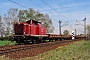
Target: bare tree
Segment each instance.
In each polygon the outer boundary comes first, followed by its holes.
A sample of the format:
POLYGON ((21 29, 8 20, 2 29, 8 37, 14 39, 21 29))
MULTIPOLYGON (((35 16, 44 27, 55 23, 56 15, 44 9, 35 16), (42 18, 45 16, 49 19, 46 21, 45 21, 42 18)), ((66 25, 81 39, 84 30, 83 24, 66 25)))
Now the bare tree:
POLYGON ((10 24, 12 24, 19 21, 18 16, 18 9, 16 8, 17 9, 13 8, 10 8, 8 11, 8 19, 10 20, 10 24))
POLYGON ((1 16, 0 17, 0 34, 2 38, 4 34, 4 28, 1 16))
POLYGON ((19 21, 18 18, 18 9, 10 8, 8 11, 8 13, 3 15, 3 19, 5 24, 6 32, 5 31, 6 35, 5 33, 6 36, 11 36, 13 33, 13 25, 14 23, 19 21))
POLYGON ((7 28, 10 29, 9 25, 10 27, 10 21, 8 19, 7 15, 5 13, 3 16, 4 26, 5 24, 4 28, 5 26, 5 36, 8 36, 10 34, 7 34, 7 28))
POLYGON ((19 22, 18 15, 18 9, 16 8, 10 8, 8 12, 8 18, 9 24, 8 24, 11 30, 10 29, 11 36, 13 33, 13 25, 14 23, 19 22))

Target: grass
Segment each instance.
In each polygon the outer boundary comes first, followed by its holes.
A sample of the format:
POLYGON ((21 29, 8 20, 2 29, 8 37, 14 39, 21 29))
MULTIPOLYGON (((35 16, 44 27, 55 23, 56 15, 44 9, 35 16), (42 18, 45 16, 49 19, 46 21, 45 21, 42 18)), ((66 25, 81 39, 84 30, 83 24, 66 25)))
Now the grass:
POLYGON ((12 45, 16 43, 15 42, 7 41, 8 40, 2 41, 0 39, 0 46, 12 45))
MULTIPOLYGON (((75 42, 75 43, 64 46, 60 46, 57 48, 53 50, 51 50, 47 52, 37 55, 39 56, 30 57, 22 58, 17 60, 90 60, 90 41, 84 41, 84 40, 80 42, 75 42)), ((6 59, 4 57, 0 57, 4 60, 5 59, 6 60, 8 60, 8 58, 6 59)), ((11 59, 9 59, 9 60, 10 60, 11 59)))
MULTIPOLYGON (((81 42, 76 42, 72 44, 71 43, 68 47, 68 45, 63 47, 61 46, 57 48, 54 50, 49 51, 47 52, 34 57, 29 58, 32 60, 90 60, 90 41, 83 41, 81 42)), ((25 59, 30 59, 28 58, 27 58, 25 59)))

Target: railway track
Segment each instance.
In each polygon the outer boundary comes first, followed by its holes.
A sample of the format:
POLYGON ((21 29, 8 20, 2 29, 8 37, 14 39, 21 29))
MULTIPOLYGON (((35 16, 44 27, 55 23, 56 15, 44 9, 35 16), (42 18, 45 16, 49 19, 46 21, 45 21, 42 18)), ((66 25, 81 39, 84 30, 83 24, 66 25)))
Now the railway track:
MULTIPOLYGON (((18 45, 10 46, 0 47, 0 56, 5 55, 6 57, 17 58, 26 57, 30 56, 34 56, 40 53, 45 52, 45 51, 54 49, 59 46, 67 45, 68 44, 73 43, 73 41, 69 40, 65 40, 67 41, 58 41, 54 42, 42 43, 38 44, 26 45, 18 45)), ((76 41, 80 41, 78 40, 73 40, 76 41)))

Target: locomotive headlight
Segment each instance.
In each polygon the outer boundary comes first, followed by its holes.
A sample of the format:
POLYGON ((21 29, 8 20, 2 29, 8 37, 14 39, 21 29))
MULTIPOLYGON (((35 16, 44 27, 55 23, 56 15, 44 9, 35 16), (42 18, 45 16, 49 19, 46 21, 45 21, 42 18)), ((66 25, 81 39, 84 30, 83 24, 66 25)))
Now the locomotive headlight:
POLYGON ((25 30, 24 33, 25 35, 25 30))
POLYGON ((19 22, 19 24, 20 24, 20 23, 19 22))

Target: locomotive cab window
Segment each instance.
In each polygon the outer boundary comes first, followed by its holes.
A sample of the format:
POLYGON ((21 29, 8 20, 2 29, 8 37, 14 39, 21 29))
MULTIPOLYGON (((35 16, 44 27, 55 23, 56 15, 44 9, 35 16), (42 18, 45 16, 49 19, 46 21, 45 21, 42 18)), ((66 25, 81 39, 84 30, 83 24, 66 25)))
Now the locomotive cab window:
POLYGON ((27 21, 26 22, 26 23, 31 24, 38 25, 39 22, 40 24, 42 23, 34 20, 29 20, 27 21))

